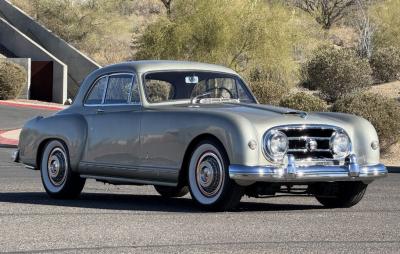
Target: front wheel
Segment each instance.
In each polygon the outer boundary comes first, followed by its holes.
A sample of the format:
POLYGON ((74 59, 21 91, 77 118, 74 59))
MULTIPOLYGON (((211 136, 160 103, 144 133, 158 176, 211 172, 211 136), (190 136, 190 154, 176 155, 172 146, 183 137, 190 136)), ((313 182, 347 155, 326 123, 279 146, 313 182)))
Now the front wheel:
POLYGON ((364 195, 368 185, 361 182, 340 182, 336 183, 328 183, 326 186, 320 185, 315 195, 316 199, 324 206, 330 208, 348 208, 353 206, 360 202, 364 195))
POLYGON ((47 193, 50 197, 57 198, 74 198, 78 197, 81 192, 83 188, 85 183, 85 179, 81 178, 77 173, 71 171, 68 152, 65 146, 60 142, 55 140, 48 142, 43 152, 40 166, 42 182, 45 189, 47 193))
POLYGON ((213 140, 206 140, 199 143, 195 148, 191 156, 188 171, 188 179, 190 192, 192 197, 198 205, 208 210, 221 211, 232 209, 239 203, 241 198, 243 195, 243 188, 230 179, 228 172, 229 160, 223 147, 217 142, 213 140))

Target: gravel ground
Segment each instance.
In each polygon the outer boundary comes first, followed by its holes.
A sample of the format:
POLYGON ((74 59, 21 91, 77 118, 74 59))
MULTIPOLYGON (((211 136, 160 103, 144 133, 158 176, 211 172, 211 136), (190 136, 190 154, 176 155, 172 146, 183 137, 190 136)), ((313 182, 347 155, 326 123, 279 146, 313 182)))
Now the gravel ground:
POLYGON ((375 182, 370 185, 362 202, 350 209, 324 209, 311 197, 284 197, 264 199, 243 199, 238 212, 210 213, 200 211, 194 207, 189 195, 178 199, 164 199, 157 195, 151 186, 137 187, 131 186, 119 187, 88 181, 81 198, 77 200, 53 200, 48 198, 42 188, 38 171, 31 171, 9 161, 12 149, 0 149, 0 252, 105 253, 115 252, 124 253, 294 253, 302 252, 311 253, 398 253, 400 248, 400 174, 391 174, 386 178, 375 182))

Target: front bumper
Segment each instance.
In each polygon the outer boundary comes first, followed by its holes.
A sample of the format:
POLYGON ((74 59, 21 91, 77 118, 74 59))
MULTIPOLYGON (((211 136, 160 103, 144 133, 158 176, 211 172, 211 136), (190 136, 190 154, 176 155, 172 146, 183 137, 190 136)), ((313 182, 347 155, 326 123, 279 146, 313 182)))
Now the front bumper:
POLYGON ((229 174, 231 179, 244 182, 293 182, 297 183, 308 182, 320 182, 343 181, 368 181, 387 176, 388 172, 386 168, 383 164, 369 165, 358 165, 355 155, 350 155, 345 164, 341 166, 331 165, 327 166, 323 165, 303 166, 296 166, 294 158, 289 156, 287 164, 281 167, 267 166, 254 166, 232 165, 229 166, 229 174))

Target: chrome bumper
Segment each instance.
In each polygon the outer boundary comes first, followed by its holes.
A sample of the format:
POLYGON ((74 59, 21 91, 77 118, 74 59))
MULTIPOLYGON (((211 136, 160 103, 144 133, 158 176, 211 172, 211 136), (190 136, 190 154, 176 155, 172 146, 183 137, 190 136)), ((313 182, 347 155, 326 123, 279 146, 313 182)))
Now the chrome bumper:
POLYGON ((13 150, 12 157, 13 162, 17 162, 18 163, 20 159, 19 153, 19 149, 18 149, 14 151, 13 150))
POLYGON ((322 166, 318 165, 314 166, 296 166, 294 158, 292 156, 288 156, 288 163, 284 166, 280 167, 266 166, 254 166, 232 165, 229 166, 229 172, 230 178, 237 181, 256 182, 294 182, 298 183, 307 182, 319 182, 342 181, 367 181, 387 176, 388 172, 386 168, 383 164, 369 165, 358 165, 355 155, 350 155, 345 165, 339 166, 322 166))

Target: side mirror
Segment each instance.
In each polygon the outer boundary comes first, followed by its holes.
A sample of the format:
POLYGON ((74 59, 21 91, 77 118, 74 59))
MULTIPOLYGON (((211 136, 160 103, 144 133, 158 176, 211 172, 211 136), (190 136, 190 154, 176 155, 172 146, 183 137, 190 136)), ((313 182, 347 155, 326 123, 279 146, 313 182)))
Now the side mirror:
POLYGON ((65 101, 64 105, 71 105, 73 101, 71 100, 73 99, 69 98, 65 101))

